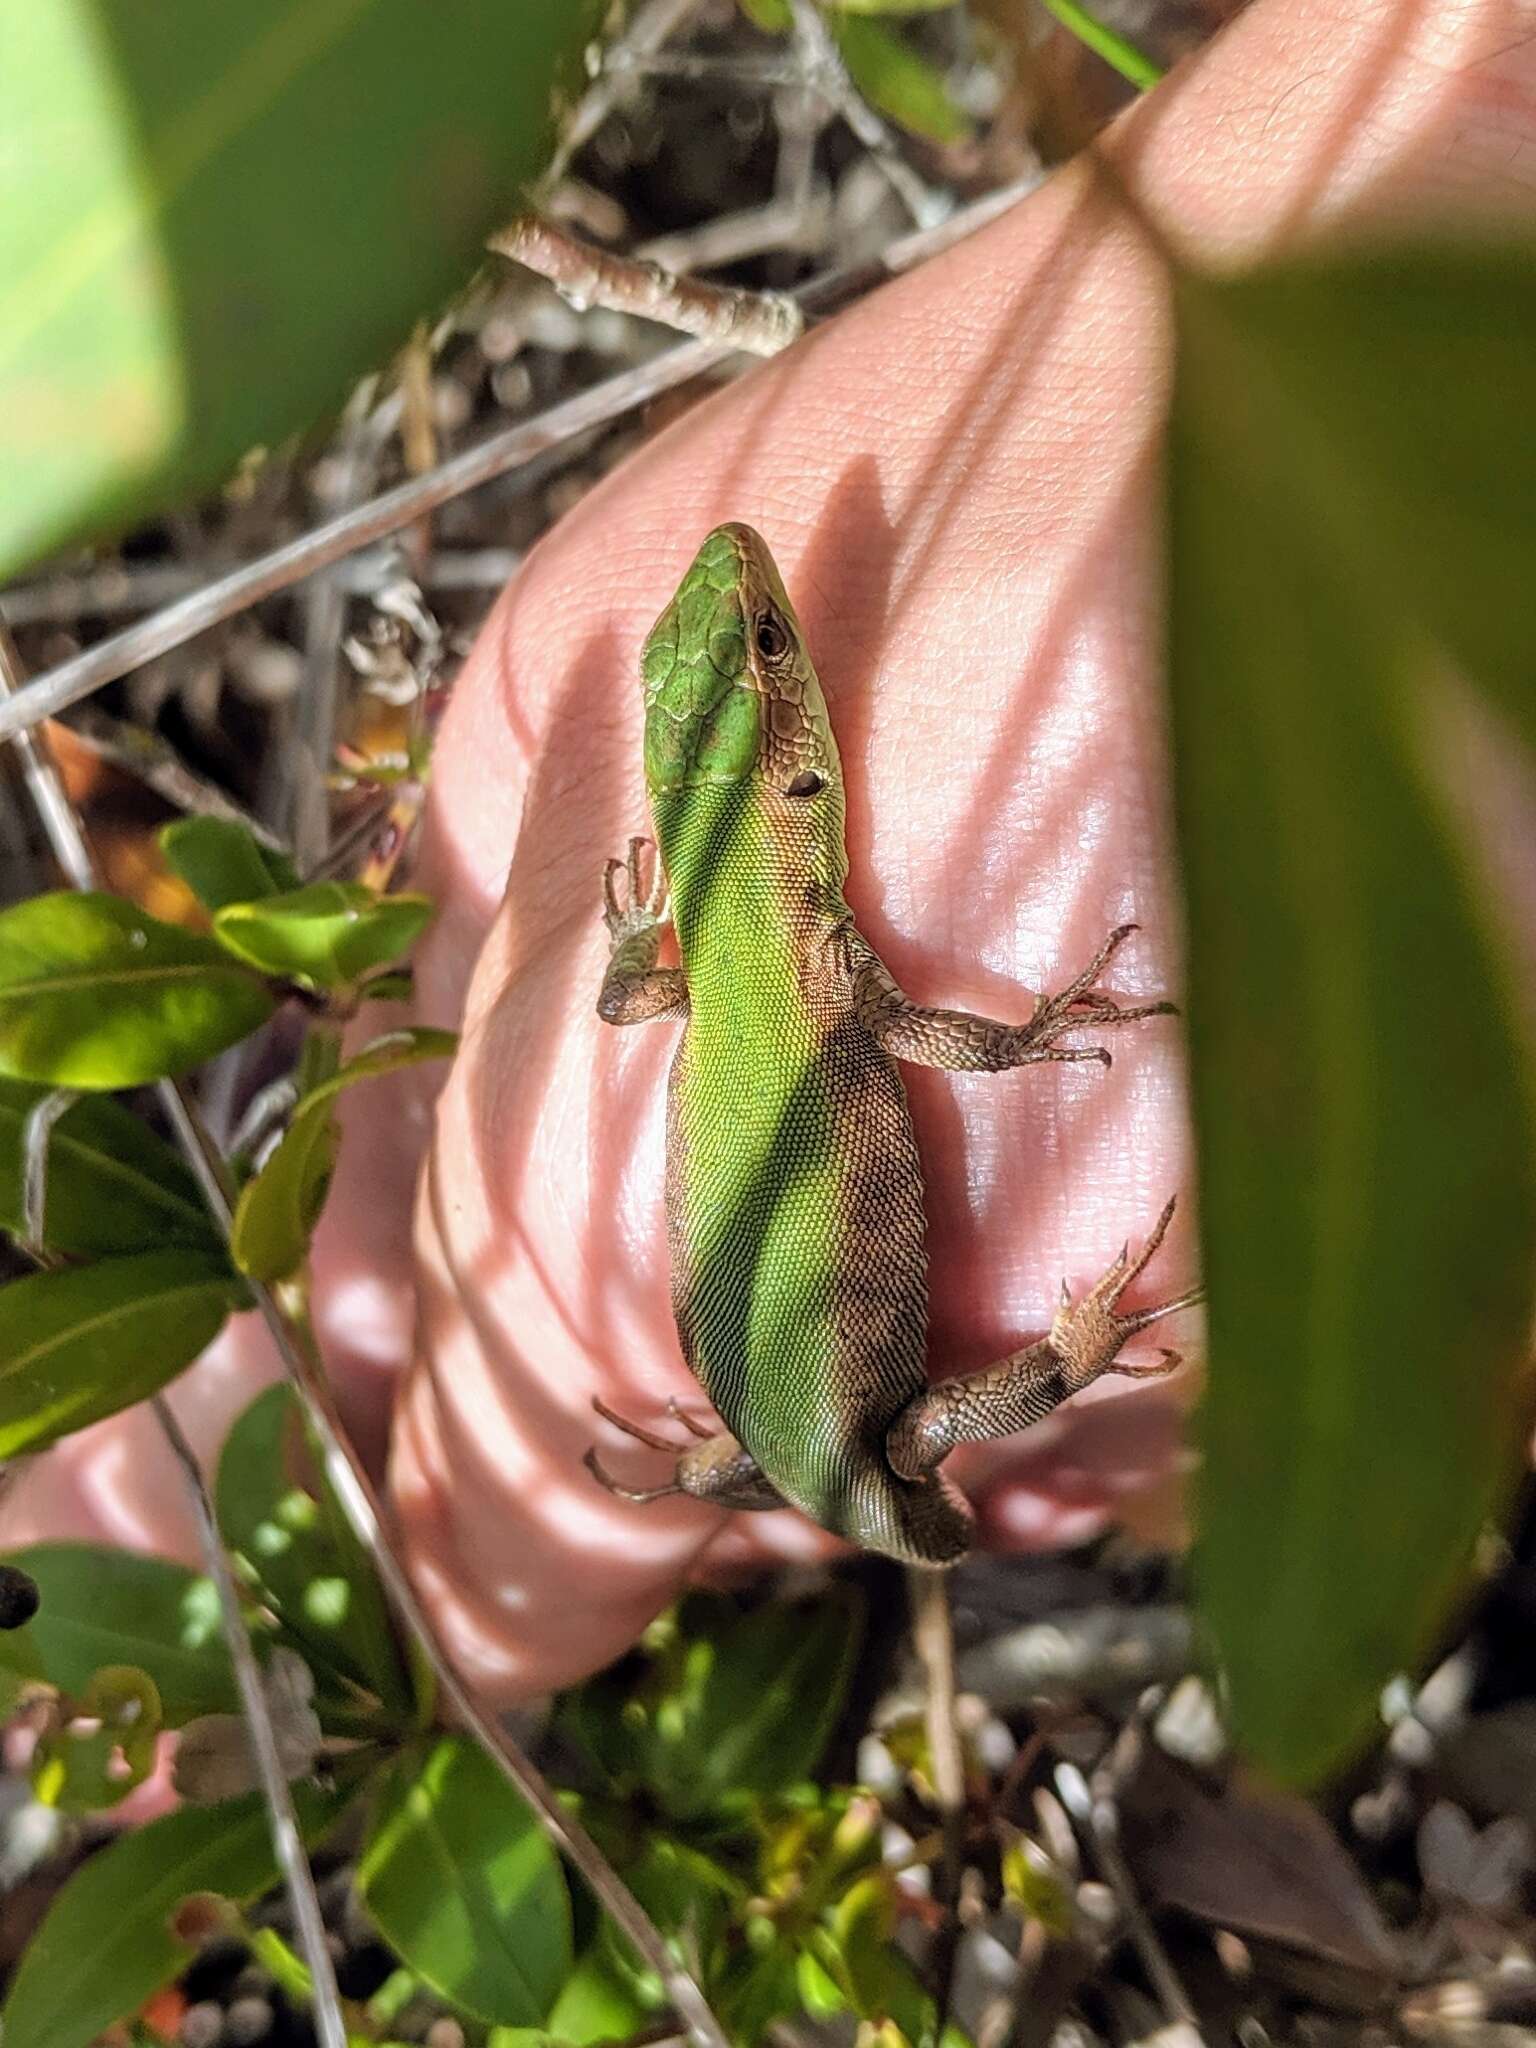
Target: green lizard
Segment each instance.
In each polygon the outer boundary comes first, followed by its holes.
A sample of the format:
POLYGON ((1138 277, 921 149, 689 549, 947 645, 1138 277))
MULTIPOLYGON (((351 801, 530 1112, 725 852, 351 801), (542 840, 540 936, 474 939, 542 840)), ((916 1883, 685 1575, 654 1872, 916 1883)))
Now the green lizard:
POLYGON ((606 1419, 647 1445, 679 1454, 671 1482, 644 1491, 620 1486, 589 1451, 586 1464, 609 1490, 639 1501, 682 1492, 727 1508, 797 1507, 830 1532, 910 1563, 948 1564, 969 1548, 972 1511, 937 1466, 957 1443, 1003 1436, 1036 1421, 1105 1372, 1161 1376, 1178 1355, 1127 1366, 1116 1359, 1127 1338, 1197 1299, 1197 1293, 1126 1314, 1117 1302, 1159 1246, 1174 1206, 1170 1201, 1137 1258, 1124 1251, 1079 1303, 1064 1297, 1048 1336, 979 1373, 928 1385, 923 1175, 897 1059, 945 1069, 997 1071, 1043 1060, 1109 1062, 1103 1047, 1061 1045, 1064 1033, 1167 1013, 1167 1002, 1123 1006, 1095 985, 1133 925, 1116 928, 1081 975, 1019 1025, 910 1003, 857 928, 845 900, 844 785, 825 702, 797 620, 766 546, 753 529, 734 523, 712 532, 644 645, 645 772, 660 860, 647 888, 641 838, 605 869, 604 892, 611 953, 597 1008, 612 1025, 665 1017, 687 1020, 671 1073, 667 1134, 667 1208, 673 1303, 684 1356, 726 1426, 712 1435, 672 1408, 698 1441, 681 1445, 597 1406, 606 1419), (682 967, 656 965, 670 907, 682 967))

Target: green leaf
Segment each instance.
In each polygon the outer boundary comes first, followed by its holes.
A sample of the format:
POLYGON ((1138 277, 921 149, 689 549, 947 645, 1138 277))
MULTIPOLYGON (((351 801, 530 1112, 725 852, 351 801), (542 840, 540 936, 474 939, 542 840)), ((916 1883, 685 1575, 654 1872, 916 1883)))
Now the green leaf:
POLYGON ((1498 264, 1479 290, 1477 261, 1388 254, 1286 266, 1247 279, 1178 281, 1179 354, 1170 438, 1171 660, 1177 807, 1187 901, 1190 1025, 1212 1369, 1201 1417, 1200 1593, 1225 1666, 1238 1737, 1277 1775, 1314 1780, 1368 1733, 1382 1681, 1426 1653, 1462 1587, 1479 1526, 1504 1503, 1528 1431, 1519 1390, 1531 1313, 1530 1248, 1536 1233, 1532 1114, 1511 987, 1471 858, 1452 825, 1442 783, 1436 689, 1449 648, 1478 680, 1530 705, 1536 668, 1528 575, 1536 544, 1536 456, 1510 424, 1536 407, 1533 267, 1498 264))
POLYGON ((1395 595, 1407 604, 1417 640, 1437 640, 1536 748, 1536 613, 1529 601, 1533 509, 1536 505, 1536 439, 1509 428, 1536 388, 1528 340, 1536 313, 1536 246, 1445 242, 1320 255, 1196 288, 1207 313, 1262 373, 1287 417, 1307 430, 1289 452, 1292 485, 1321 500, 1316 511, 1351 580, 1379 585, 1381 612, 1395 595))
POLYGON ((133 1665, 116 1665, 97 1670, 84 1689, 69 1720, 47 1731, 39 1742, 29 1769, 34 1793, 40 1802, 70 1812, 88 1812, 115 1806, 148 1777, 156 1761, 156 1741, 163 1724, 160 1696, 149 1673, 133 1665))
POLYGON ((479 1745, 466 1736, 450 1735, 406 1750, 385 1776, 359 1867, 358 1886, 383 1935, 407 1965, 465 2012, 494 2024, 539 2025, 548 2013, 572 1964, 570 1901, 559 1866, 538 1822, 479 1745))
POLYGON ((378 1581, 309 1447, 298 1407, 287 1385, 273 1385, 257 1397, 234 1422, 221 1451, 215 1486, 216 1510, 226 1544, 315 1675, 322 1723, 333 1724, 336 1704, 357 1708, 359 1690, 404 1722, 411 1715, 413 1691, 400 1659, 378 1581))
POLYGON ((40 1673, 63 1692, 78 1698, 100 1667, 127 1664, 148 1669, 159 1688, 164 1725, 175 1727, 204 1714, 236 1710, 237 1697, 220 1626, 216 1594, 209 1579, 171 1561, 83 1543, 47 1543, 8 1553, 5 1561, 23 1568, 36 1582, 41 1597, 38 1612, 25 1629, 0 1637, 0 1664, 28 1675, 40 1673))
POLYGON ((755 26, 767 33, 786 33, 793 27, 793 16, 788 0, 739 0, 742 11, 755 26))
POLYGON ((201 0, 101 7, 97 0, 50 0, 50 5, 0 8, 0 74, 7 82, 7 162, 27 166, 28 202, 0 215, 0 579, 69 540, 216 484, 250 447, 276 444, 337 403, 362 373, 382 363, 474 270, 486 235, 507 217, 546 158, 558 67, 575 62, 594 27, 594 9, 565 0, 451 0, 424 19, 418 0, 264 0, 260 7, 209 7, 201 0))
POLYGON ((374 1041, 301 1100, 281 1141, 258 1173, 241 1191, 231 1231, 231 1248, 237 1265, 252 1278, 272 1283, 288 1277, 307 1256, 310 1239, 323 1206, 335 1160, 336 1134, 331 1108, 334 1097, 345 1088, 416 1063, 451 1056, 458 1041, 453 1033, 426 1027, 413 1027, 392 1032, 374 1041))
POLYGON ((1165 71, 1136 45, 1075 0, 1041 0, 1048 11, 1082 43, 1139 90, 1148 90, 1163 77, 1165 71))
MULTIPOLYGON (((586 2044, 619 2041, 639 2033, 654 2013, 654 2007, 636 1998, 628 1977, 616 1970, 603 1940, 586 1949, 572 1967, 547 2018, 550 2033, 586 2048, 586 2044)), ((497 2048, 497 2034, 492 2034, 487 2048, 497 2048)))
POLYGON ((38 1273, 0 1286, 0 1459, 35 1450, 159 1391, 206 1348, 244 1292, 220 1255, 182 1249, 112 1258, 90 1266, 38 1273))
POLYGON ((972 123, 951 95, 940 72, 901 36, 860 15, 839 12, 828 21, 851 79, 868 103, 907 131, 943 145, 963 141, 972 134, 972 123))
POLYGON ((398 958, 411 947, 434 913, 430 897, 405 894, 381 896, 360 882, 321 882, 255 903, 231 904, 215 914, 215 934, 226 948, 269 974, 306 980, 324 987, 344 986, 398 958))
MULTIPOLYGON (((83 1257, 143 1250, 179 1244, 215 1250, 224 1243, 191 1174, 179 1157, 141 1118, 108 1096, 87 1096, 74 1103, 56 1122, 49 1136, 43 1242, 52 1250, 83 1257)), ((0 1078, 0 1227, 20 1236, 25 1224, 23 1194, 26 1121, 33 1108, 51 1092, 45 1085, 0 1078)))
POLYGON ((262 845, 243 823, 207 815, 180 819, 160 831, 159 842, 168 864, 210 911, 298 889, 301 879, 288 856, 262 845))
POLYGON ((210 940, 151 917, 123 899, 99 892, 57 892, 34 897, 0 914, 0 1074, 86 1089, 122 1088, 186 1071, 255 1030, 271 1013, 274 1000, 266 988, 210 940))
POLYGON ((866 2020, 881 2020, 891 2012, 890 1946, 896 1919, 896 1902, 890 1873, 882 1871, 857 1880, 839 1899, 830 1917, 830 1931, 844 1975, 847 1992, 857 2012, 866 2020))
MULTIPOLYGON (((19 1963, 2 2015, 7 2048, 86 2048, 109 2024, 132 2013, 185 1966, 193 1950, 170 1930, 173 1911, 187 1895, 205 1891, 244 1902, 271 1888, 278 1876, 262 1800, 254 1795, 214 1807, 184 1808, 122 1835, 87 1861, 62 1887, 19 1963)), ((293 1789, 305 1841, 313 1844, 336 1822, 356 1787, 350 1777, 345 1788, 323 1794, 303 1785, 293 1789)))

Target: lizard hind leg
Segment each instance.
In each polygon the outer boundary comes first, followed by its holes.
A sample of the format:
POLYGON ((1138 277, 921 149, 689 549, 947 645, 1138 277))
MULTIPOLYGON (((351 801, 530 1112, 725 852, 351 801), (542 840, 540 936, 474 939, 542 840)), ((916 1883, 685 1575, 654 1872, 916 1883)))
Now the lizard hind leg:
POLYGON ((594 1447, 584 1453, 583 1463, 600 1485, 619 1498, 642 1504, 669 1497, 688 1496, 728 1510, 773 1510, 787 1505, 737 1439, 727 1431, 709 1432, 689 1417, 675 1400, 668 1403, 668 1410, 691 1435, 693 1442, 676 1442, 618 1415, 596 1397, 592 1404, 604 1420, 647 1447, 674 1455, 675 1462, 672 1479, 651 1488, 632 1488, 618 1481, 602 1464, 594 1447))
POLYGON ((893 1471, 910 1480, 930 1472, 959 1443, 997 1440, 1042 1420, 1060 1404, 1107 1373, 1153 1379, 1171 1372, 1182 1362, 1178 1352, 1164 1349, 1156 1360, 1123 1362, 1119 1349, 1135 1334, 1202 1299, 1202 1290, 1195 1287, 1150 1308, 1122 1312, 1118 1303, 1160 1247, 1175 1208, 1170 1200, 1134 1260, 1127 1245, 1080 1300, 1073 1301, 1066 1287, 1048 1336, 981 1371, 940 1381, 908 1404, 893 1423, 885 1445, 893 1471))

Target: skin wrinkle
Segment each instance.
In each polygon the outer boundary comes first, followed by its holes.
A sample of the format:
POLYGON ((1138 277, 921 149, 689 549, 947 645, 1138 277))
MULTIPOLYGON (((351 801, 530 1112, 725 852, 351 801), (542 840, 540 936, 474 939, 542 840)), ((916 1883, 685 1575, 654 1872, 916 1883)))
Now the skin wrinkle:
MULTIPOLYGON (((423 1020, 450 1021, 468 999, 479 1026, 437 1105, 439 1199, 420 1206, 418 1342, 395 1427, 392 1475, 403 1533, 436 1611, 501 1698, 561 1680, 619 1651, 687 1570, 822 1548, 787 1516, 744 1517, 726 1534, 694 1503, 659 1505, 637 1558, 633 1517, 609 1523, 601 1494, 573 1546, 545 1503, 572 1502, 591 1391, 638 1415, 673 1390, 697 1404, 666 1315, 655 1100, 669 1045, 649 1068, 598 1044, 599 865, 642 821, 635 665, 639 642, 704 531, 724 517, 752 517, 775 548, 830 697, 850 783, 850 901, 898 977, 920 1000, 1003 1007, 1038 965, 1077 959, 1107 911, 1129 903, 1143 919, 1126 987, 1177 989, 1156 673, 1155 538, 1147 520, 1165 341, 1161 294, 1142 257, 1068 172, 998 223, 683 420, 603 484, 529 558, 460 677, 442 738, 418 881, 442 906, 417 960, 423 1020), (1081 757, 1048 755, 1056 784, 1043 822, 1028 807, 1043 772, 1034 709, 1078 685, 1105 714, 1081 757), (468 1357, 497 1397, 502 1444, 445 1437, 468 1357), (950 691, 969 708, 982 690, 995 711, 981 757, 950 764, 950 691), (1102 852, 1077 844, 1097 815, 1107 819, 1102 852), (501 1455, 538 1478, 507 1485, 501 1455), (565 1156, 582 1127, 592 1156, 565 1156)), ((1258 0, 1218 42, 1135 109, 1116 142, 1158 216, 1182 242, 1232 258, 1324 219, 1527 212, 1524 176, 1536 58, 1524 5, 1258 0)), ((1179 1186, 1190 1214, 1177 1031, 1159 1025, 1108 1076, 1015 1075, 980 1092, 936 1075, 910 1077, 934 1227, 932 1366, 974 1365, 1041 1329, 1063 1272, 1078 1286, 1179 1186)), ((1130 1485, 1158 1484, 1178 1459, 1177 1401, 1149 1386, 1084 1400, 1019 1441, 954 1459, 992 1539, 1047 1543, 1085 1534, 1130 1485)), ((356 1274, 399 1276, 399 1364, 410 1350, 410 1152, 382 1082, 342 1103, 349 1134, 316 1254, 318 1330, 353 1414, 381 1434, 386 1376, 352 1357, 334 1302, 356 1274)), ((50 1473, 68 1469, 82 1438, 26 1476, 12 1507, 48 1527, 50 1473)), ((189 1377, 209 1428, 251 1388, 189 1377)), ((1176 1280, 1188 1235, 1163 1254, 1176 1280)))

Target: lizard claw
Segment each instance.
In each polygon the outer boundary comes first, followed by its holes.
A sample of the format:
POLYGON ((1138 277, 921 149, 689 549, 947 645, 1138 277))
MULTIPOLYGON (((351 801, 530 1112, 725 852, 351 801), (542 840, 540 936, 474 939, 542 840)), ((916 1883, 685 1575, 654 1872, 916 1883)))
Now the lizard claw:
POLYGON ((624 859, 610 858, 605 862, 603 876, 604 923, 615 944, 668 922, 670 906, 665 870, 658 858, 648 885, 644 876, 644 854, 653 843, 642 836, 631 837, 624 859), (619 876, 624 877, 622 888, 616 880, 619 876))
POLYGON ((1165 1206, 1139 1254, 1132 1260, 1128 1244, 1077 1304, 1063 1285, 1063 1304, 1053 1321, 1049 1341, 1075 1391, 1109 1371, 1137 1378, 1161 1377, 1181 1363, 1181 1354, 1164 1348, 1157 1363, 1117 1364, 1118 1351, 1133 1335, 1204 1298, 1198 1286, 1154 1307, 1122 1313, 1118 1305, 1124 1292, 1142 1273, 1162 1243, 1176 1206, 1173 1198, 1165 1206))
POLYGON ((599 1484, 612 1495, 632 1503, 643 1505, 681 1493, 682 1489, 675 1481, 656 1487, 645 1489, 627 1487, 614 1478, 602 1465, 594 1448, 589 1448, 584 1454, 582 1462, 599 1484))

